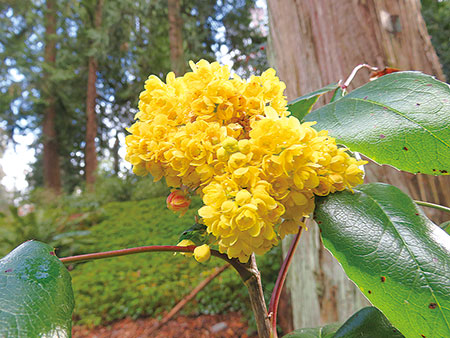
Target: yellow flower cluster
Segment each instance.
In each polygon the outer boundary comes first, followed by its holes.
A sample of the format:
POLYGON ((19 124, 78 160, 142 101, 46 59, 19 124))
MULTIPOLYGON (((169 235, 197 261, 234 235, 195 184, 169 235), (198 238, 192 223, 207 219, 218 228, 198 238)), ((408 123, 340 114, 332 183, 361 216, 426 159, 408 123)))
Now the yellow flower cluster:
POLYGON ((253 76, 247 81, 231 75, 228 67, 202 60, 196 64, 191 63, 192 71, 179 78, 170 73, 165 84, 155 76, 150 76, 140 97, 138 120, 129 130, 131 135, 127 136, 127 160, 133 164, 135 173, 139 175, 151 174, 156 181, 165 176, 168 185, 172 187, 184 186, 199 193, 205 205, 198 211, 209 233, 215 236, 220 250, 231 258, 236 257, 242 262, 246 262, 252 253, 262 254, 278 243, 278 238, 298 231, 302 217, 309 215, 314 209, 314 195, 324 195, 349 188, 362 183, 363 172, 357 167, 365 162, 350 157, 344 149, 337 147, 334 139, 328 136, 326 131, 318 132, 311 127, 312 123, 301 124, 296 118, 288 116, 287 103, 283 93, 285 86, 276 76, 274 69, 269 69, 260 76, 253 76))

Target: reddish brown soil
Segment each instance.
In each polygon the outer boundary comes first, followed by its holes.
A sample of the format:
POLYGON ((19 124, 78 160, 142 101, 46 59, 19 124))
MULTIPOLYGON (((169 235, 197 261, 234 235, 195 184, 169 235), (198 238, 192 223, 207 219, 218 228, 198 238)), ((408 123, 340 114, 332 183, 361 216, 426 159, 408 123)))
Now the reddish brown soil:
POLYGON ((158 322, 156 319, 150 318, 134 320, 126 319, 113 323, 108 326, 91 329, 85 327, 77 326, 73 327, 73 338, 173 338, 208 338, 212 337, 225 338, 256 338, 257 336, 249 336, 246 334, 248 327, 247 323, 242 321, 242 316, 238 313, 230 313, 225 315, 205 315, 194 317, 178 316, 167 323, 156 331, 151 333, 153 325, 158 322))

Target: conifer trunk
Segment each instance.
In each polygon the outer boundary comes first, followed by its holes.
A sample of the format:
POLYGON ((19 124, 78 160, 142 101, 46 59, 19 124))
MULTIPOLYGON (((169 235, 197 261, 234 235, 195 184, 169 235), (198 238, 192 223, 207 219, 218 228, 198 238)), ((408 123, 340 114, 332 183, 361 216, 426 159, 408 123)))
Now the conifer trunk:
MULTIPOLYGON (((86 108, 86 115, 87 119, 86 126, 85 166, 86 185, 88 190, 92 191, 94 187, 95 179, 96 181, 97 159, 96 146, 95 139, 97 135, 97 123, 96 110, 95 112, 97 95, 96 87, 98 64, 95 56, 90 56, 88 60, 88 80, 87 85, 86 108)), ((94 24, 95 30, 101 27, 102 14, 103 0, 98 0, 96 6, 94 24)))
MULTIPOLYGON (((58 195, 61 191, 61 184, 60 167, 56 127, 55 123, 56 117, 56 102, 54 86, 50 82, 50 73, 44 72, 44 80, 45 88, 43 93, 46 101, 46 108, 43 120, 43 169, 44 183, 45 187, 58 195)), ((46 0, 45 28, 45 38, 44 61, 48 66, 53 67, 56 59, 56 43, 55 39, 56 31, 56 0, 46 0)))
MULTIPOLYGON (((423 19, 419 0, 358 0, 344 1, 322 0, 269 0, 271 62, 286 85, 288 99, 292 99, 348 76, 354 67, 364 62, 381 68, 388 66, 408 70, 419 70, 433 75, 442 80, 444 76, 436 54, 433 48, 423 19)), ((365 303, 363 296, 345 276, 340 266, 321 245, 316 224, 310 224, 310 229, 302 238, 288 280, 292 298, 294 327, 314 326, 335 321, 343 321, 365 303)), ((380 181, 395 185, 416 199, 450 206, 450 176, 436 177, 403 173, 392 168, 371 163, 367 168, 367 182, 380 181)), ((449 217, 433 209, 425 209, 426 213, 437 223, 449 217)), ((353 82, 353 88, 359 86, 368 81, 368 71, 361 71, 353 82)))
POLYGON ((186 70, 184 56, 183 48, 182 29, 182 22, 180 10, 180 0, 168 0, 168 9, 169 31, 170 55, 172 70, 175 74, 179 76, 184 74, 186 70))

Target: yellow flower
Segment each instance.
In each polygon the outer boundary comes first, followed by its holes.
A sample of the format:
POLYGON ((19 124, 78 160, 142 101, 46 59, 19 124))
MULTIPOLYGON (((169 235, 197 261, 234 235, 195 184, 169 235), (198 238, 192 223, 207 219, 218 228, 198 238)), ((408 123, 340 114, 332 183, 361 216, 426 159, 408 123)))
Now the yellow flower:
MULTIPOLYGON (((278 243, 278 239, 288 234, 297 232, 302 218, 311 214, 314 209, 314 196, 327 194, 351 188, 363 182, 363 171, 358 167, 366 163, 352 158, 344 148, 339 148, 326 131, 317 131, 312 127, 316 122, 301 123, 294 117, 290 117, 284 92, 285 84, 278 79, 274 70, 270 68, 259 76, 252 76, 247 82, 234 74, 225 66, 201 60, 197 63, 189 62, 192 70, 180 78, 169 72, 165 83, 153 75, 149 77, 140 96, 139 111, 136 115, 137 121, 127 130, 131 133, 126 138, 127 151, 126 158, 133 166, 133 171, 139 175, 151 174, 155 181, 164 177, 168 186, 200 194, 204 204, 198 212, 209 233, 215 237, 219 250, 230 258, 236 258, 245 263, 252 253, 262 254, 278 243)), ((171 208, 183 210, 188 206, 182 196, 173 197, 169 204, 171 208)), ((199 262, 209 258, 209 246, 196 247, 199 262)))

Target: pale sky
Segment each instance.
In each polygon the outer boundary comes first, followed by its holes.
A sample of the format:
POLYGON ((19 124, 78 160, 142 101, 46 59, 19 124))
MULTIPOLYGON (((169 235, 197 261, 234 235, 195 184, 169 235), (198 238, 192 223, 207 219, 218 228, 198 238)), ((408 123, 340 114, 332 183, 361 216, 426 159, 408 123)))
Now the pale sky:
POLYGON ((0 160, 0 164, 2 167, 5 174, 1 182, 9 192, 18 191, 24 191, 28 185, 25 178, 27 173, 31 171, 29 164, 33 161, 35 152, 33 148, 30 147, 34 140, 34 135, 30 133, 30 134, 23 136, 17 135, 14 137, 17 143, 15 150, 12 144, 8 145, 7 149, 0 160))

